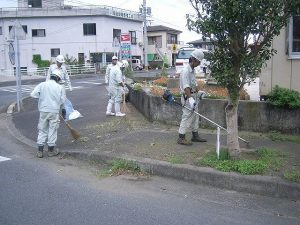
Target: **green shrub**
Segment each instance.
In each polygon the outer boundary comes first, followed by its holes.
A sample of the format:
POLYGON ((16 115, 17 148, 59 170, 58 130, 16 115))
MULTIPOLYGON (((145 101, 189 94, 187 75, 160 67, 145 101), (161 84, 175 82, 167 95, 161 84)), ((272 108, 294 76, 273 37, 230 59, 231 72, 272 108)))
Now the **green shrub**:
POLYGON ((300 108, 300 93, 294 90, 290 90, 286 88, 282 88, 276 85, 271 92, 267 97, 267 102, 276 107, 283 108, 293 109, 300 108))
POLYGON ((32 62, 38 66, 38 68, 49 67, 50 65, 50 61, 48 60, 43 60, 41 59, 41 55, 37 54, 38 55, 33 55, 33 57, 32 62))

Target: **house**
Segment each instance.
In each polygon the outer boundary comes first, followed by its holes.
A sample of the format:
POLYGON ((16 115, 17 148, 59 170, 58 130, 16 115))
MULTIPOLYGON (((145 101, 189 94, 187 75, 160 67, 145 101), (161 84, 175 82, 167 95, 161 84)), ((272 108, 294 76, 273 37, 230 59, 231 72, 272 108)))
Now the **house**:
POLYGON ((14 33, 14 27, 16 19, 20 23, 25 33, 25 39, 19 40, 20 52, 20 65, 23 69, 38 67, 32 61, 34 55, 40 55, 42 60, 48 60, 53 62, 56 56, 60 54, 66 56, 73 57, 81 63, 97 63, 102 65, 110 62, 113 55, 118 53, 120 49, 120 38, 121 34, 126 33, 131 35, 131 47, 130 51, 133 58, 142 58, 143 52, 143 48, 137 44, 143 40, 143 19, 141 14, 137 12, 106 6, 97 6, 79 7, 64 5, 64 0, 18 0, 18 8, 0 8, 0 74, 5 74, 8 70, 13 70, 15 66, 11 63, 9 55, 13 47, 9 48, 12 41, 10 35, 10 31, 14 33))
POLYGON ((198 39, 198 40, 187 42, 187 44, 191 45, 196 48, 199 48, 209 50, 213 50, 214 48, 213 41, 209 39, 198 39))
POLYGON ((147 38, 148 36, 147 56, 150 67, 153 65, 157 66, 158 65, 154 62, 160 62, 164 61, 170 66, 175 66, 175 62, 179 47, 180 48, 183 43, 179 41, 180 39, 180 35, 181 31, 164 26, 160 25, 156 25, 158 26, 147 26, 147 38))
POLYGON ((266 67, 261 71, 260 77, 259 92, 261 99, 265 99, 265 96, 277 85, 281 87, 290 89, 291 90, 295 90, 300 92, 300 16, 292 16, 287 26, 281 32, 279 36, 275 37, 273 41, 272 46, 277 52, 267 63, 266 67))

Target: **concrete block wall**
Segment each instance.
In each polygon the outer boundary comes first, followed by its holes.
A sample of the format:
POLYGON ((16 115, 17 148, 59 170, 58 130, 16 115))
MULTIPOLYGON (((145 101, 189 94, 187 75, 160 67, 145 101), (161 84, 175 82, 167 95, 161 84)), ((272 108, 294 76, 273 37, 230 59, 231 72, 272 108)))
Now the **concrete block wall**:
MULTIPOLYGON (((300 109, 291 110, 287 109, 278 109, 264 102, 244 101, 240 101, 238 111, 238 120, 239 130, 259 132, 279 131, 281 132, 293 134, 300 134, 300 109)), ((147 118, 151 121, 159 121, 168 124, 179 125, 182 113, 180 105, 166 103, 160 96, 153 96, 144 91, 134 91, 129 86, 129 98, 131 103, 147 118)), ((203 99, 199 107, 199 113, 222 126, 226 128, 226 121, 225 108, 227 104, 226 100, 203 99)), ((202 118, 200 121, 200 126, 214 128, 214 126, 202 118)), ((175 101, 180 102, 179 98, 175 101)))

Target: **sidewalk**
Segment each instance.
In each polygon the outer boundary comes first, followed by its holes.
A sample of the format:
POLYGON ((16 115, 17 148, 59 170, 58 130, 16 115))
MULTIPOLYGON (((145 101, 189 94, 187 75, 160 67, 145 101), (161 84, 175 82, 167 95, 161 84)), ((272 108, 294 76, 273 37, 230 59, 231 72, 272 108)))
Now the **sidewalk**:
MULTIPOLYGON (((274 172, 265 176, 247 176, 232 172, 228 173, 218 171, 211 168, 197 166, 196 162, 206 153, 215 149, 216 141, 215 131, 209 130, 200 130, 200 134, 207 139, 208 143, 195 143, 191 146, 181 146, 176 143, 178 135, 178 127, 147 121, 132 105, 128 103, 129 112, 124 118, 110 117, 105 116, 105 111, 107 100, 107 95, 104 85, 96 91, 90 90, 81 93, 69 92, 68 96, 76 107, 85 117, 70 122, 72 126, 80 132, 82 137, 77 141, 72 141, 69 133, 64 124, 60 125, 59 131, 58 146, 65 155, 70 155, 81 159, 106 161, 118 158, 136 161, 144 171, 154 175, 165 176, 206 185, 210 185, 221 188, 251 193, 271 196, 286 197, 300 200, 300 184, 286 181, 281 178, 282 174, 274 172)), ((24 99, 24 112, 13 114, 7 117, 9 129, 21 141, 33 147, 34 152, 36 148, 36 129, 38 117, 37 104, 32 98, 24 99)), ((251 142, 250 150, 241 142, 241 148, 248 151, 264 146, 287 153, 290 162, 294 162, 295 166, 300 162, 300 144, 292 142, 272 141, 268 138, 259 135, 241 132, 240 135, 251 142)), ((226 146, 226 136, 221 136, 221 145, 226 146)))

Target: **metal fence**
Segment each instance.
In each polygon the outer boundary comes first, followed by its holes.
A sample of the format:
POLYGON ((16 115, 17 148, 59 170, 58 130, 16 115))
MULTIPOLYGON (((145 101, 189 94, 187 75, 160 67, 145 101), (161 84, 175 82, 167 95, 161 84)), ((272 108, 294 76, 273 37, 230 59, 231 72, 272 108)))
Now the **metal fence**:
MULTIPOLYGON (((89 74, 93 73, 95 74, 97 73, 97 69, 95 64, 90 64, 84 65, 86 64, 82 64, 80 65, 66 65, 66 68, 69 75, 89 74)), ((21 75, 24 76, 47 76, 47 74, 49 67, 45 67, 43 68, 21 68, 21 75)), ((0 70, 0 76, 15 76, 16 72, 15 70, 0 70)))

